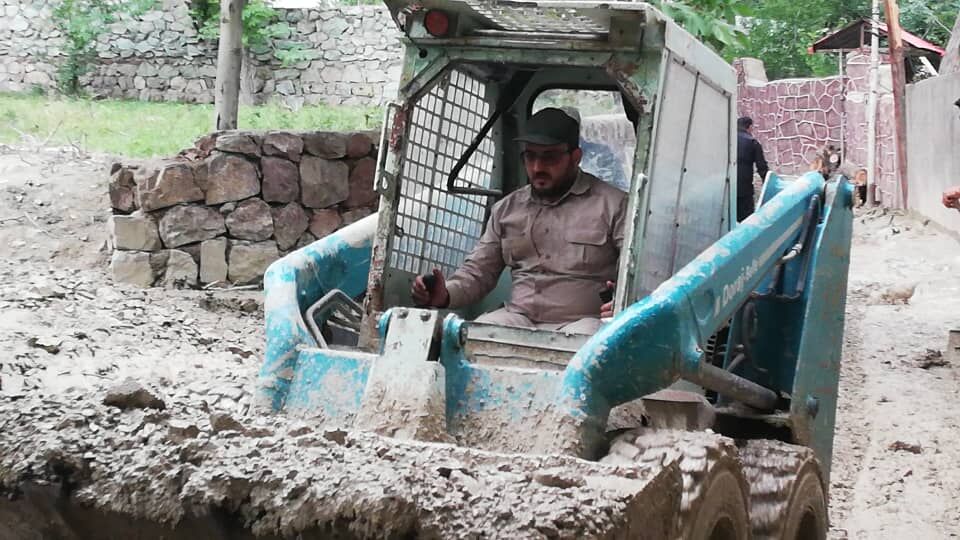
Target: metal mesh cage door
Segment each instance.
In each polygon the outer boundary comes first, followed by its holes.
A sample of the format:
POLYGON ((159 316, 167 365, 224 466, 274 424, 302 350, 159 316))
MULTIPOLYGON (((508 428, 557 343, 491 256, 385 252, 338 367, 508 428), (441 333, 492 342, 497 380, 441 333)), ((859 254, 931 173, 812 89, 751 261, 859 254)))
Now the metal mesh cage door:
MULTIPOLYGON (((409 280, 413 275, 426 273, 438 267, 448 276, 462 263, 482 234, 488 202, 488 196, 450 193, 446 187, 448 175, 491 114, 495 88, 460 69, 452 69, 444 74, 438 82, 418 100, 411 110, 403 151, 402 166, 398 180, 397 214, 385 276, 385 301, 387 306, 409 304, 409 280)), ((499 187, 499 156, 496 143, 499 131, 496 126, 486 136, 461 171, 457 180, 457 186, 491 189, 499 187)))

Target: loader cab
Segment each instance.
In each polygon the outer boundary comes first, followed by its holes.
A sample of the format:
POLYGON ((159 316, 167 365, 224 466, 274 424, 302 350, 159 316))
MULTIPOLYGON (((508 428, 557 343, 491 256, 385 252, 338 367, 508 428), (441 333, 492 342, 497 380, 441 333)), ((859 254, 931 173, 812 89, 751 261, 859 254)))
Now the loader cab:
MULTIPOLYGON (((382 137, 376 188, 382 195, 374 252, 364 307, 360 346, 373 348, 379 314, 393 307, 411 307, 410 284, 415 277, 438 267, 449 277, 465 259, 482 235, 492 204, 528 183, 516 138, 533 112, 548 106, 571 107, 579 113, 584 154, 581 167, 627 192, 630 212, 619 268, 615 306, 618 310, 643 297, 730 229, 735 187, 732 182, 735 78, 728 65, 669 21, 646 21, 650 13, 627 6, 622 11, 596 10, 598 19, 549 23, 557 26, 570 25, 568 34, 541 28, 530 32, 487 29, 489 13, 482 14, 447 3, 451 35, 440 36, 426 28, 426 13, 413 12, 405 21, 406 55, 397 100, 388 106, 382 137)), ((509 268, 492 293, 476 304, 456 312, 468 321, 501 306, 510 294, 509 268)))

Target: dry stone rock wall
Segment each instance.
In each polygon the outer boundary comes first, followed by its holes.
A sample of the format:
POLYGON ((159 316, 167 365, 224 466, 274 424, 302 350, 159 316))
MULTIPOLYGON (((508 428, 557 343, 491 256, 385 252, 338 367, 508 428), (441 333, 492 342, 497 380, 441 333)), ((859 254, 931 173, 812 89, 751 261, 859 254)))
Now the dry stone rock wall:
POLYGON ((113 214, 109 220, 110 242, 113 249, 111 268, 116 280, 141 286, 192 286, 215 284, 243 284, 259 282, 267 266, 282 255, 306 245, 374 212, 379 199, 373 188, 376 150, 368 133, 303 132, 217 132, 198 140, 194 148, 183 151, 176 159, 135 165, 114 164, 109 190, 113 214))
MULTIPOLYGON (((246 103, 259 103, 274 97, 291 106, 320 103, 358 105, 377 105, 395 94, 401 59, 399 33, 384 6, 339 6, 319 9, 278 9, 292 33, 269 46, 251 47, 244 58, 242 97, 246 103), (307 59, 292 65, 284 65, 274 51, 293 46, 300 47, 307 59)), ((93 96, 158 101, 213 103, 217 44, 200 38, 186 0, 159 0, 158 8, 135 18, 122 18, 100 36, 96 46, 97 57, 93 70, 81 79, 82 87, 93 96)), ((57 0, 0 0, 0 91, 24 91, 55 88, 56 67, 62 60, 63 35, 55 28, 51 14, 57 0)))

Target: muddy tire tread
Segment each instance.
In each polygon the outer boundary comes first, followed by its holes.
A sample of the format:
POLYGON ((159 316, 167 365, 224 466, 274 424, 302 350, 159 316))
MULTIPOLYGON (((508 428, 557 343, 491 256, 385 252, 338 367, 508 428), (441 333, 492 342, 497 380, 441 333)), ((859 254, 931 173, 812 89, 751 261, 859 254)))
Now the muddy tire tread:
POLYGON ((750 517, 754 540, 779 539, 783 533, 783 528, 795 483, 803 470, 812 465, 820 472, 819 462, 810 448, 794 445, 772 440, 752 440, 740 449, 740 458, 745 476, 749 485, 750 517))
POLYGON ((705 482, 715 467, 728 465, 738 475, 743 494, 749 493, 745 477, 741 475, 736 445, 732 439, 710 432, 691 432, 675 430, 655 430, 642 428, 621 434, 613 440, 608 455, 601 462, 613 464, 640 464, 658 466, 666 466, 678 459, 682 477, 682 488, 681 505, 677 526, 677 538, 682 538, 701 504, 707 488, 705 482))

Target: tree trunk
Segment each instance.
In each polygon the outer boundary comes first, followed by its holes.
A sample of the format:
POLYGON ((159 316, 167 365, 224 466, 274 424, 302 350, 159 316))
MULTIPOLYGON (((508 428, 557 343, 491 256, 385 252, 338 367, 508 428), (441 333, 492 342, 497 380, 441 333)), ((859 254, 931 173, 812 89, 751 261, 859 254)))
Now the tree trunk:
POLYGON ((243 30, 242 13, 245 0, 222 0, 220 4, 220 32, 217 67, 215 102, 216 117, 214 126, 215 130, 228 130, 237 128, 237 121, 242 60, 242 36, 243 30))
POLYGON ((954 25, 947 45, 945 54, 940 64, 939 74, 944 75, 960 71, 960 15, 959 13, 954 25))

